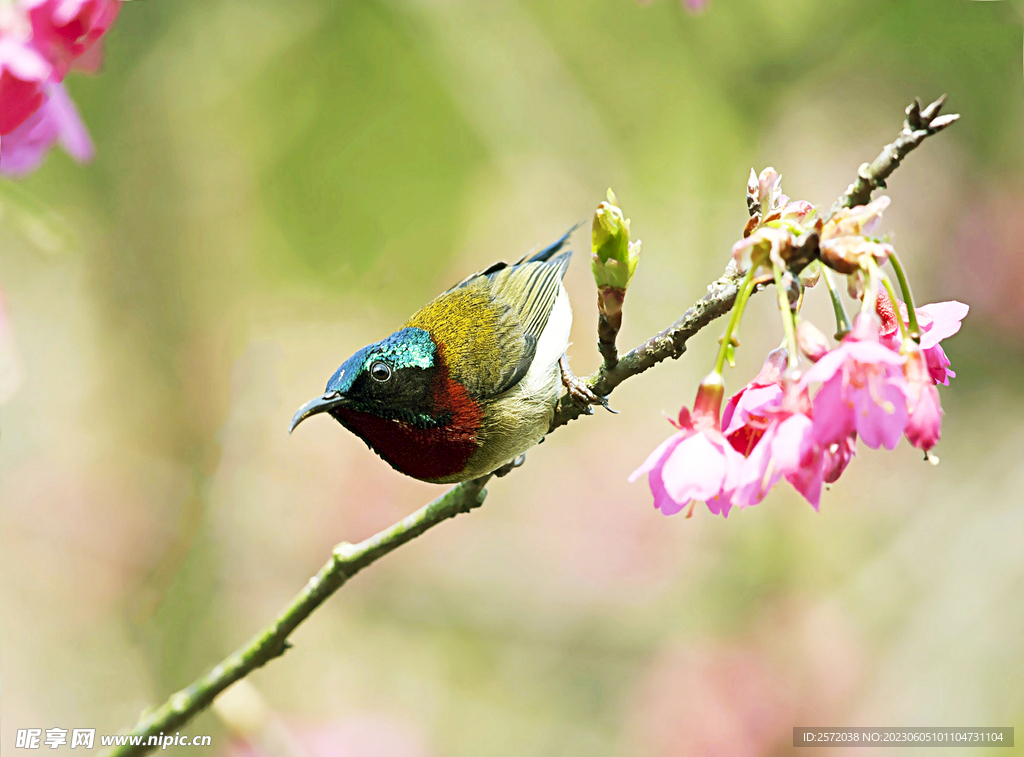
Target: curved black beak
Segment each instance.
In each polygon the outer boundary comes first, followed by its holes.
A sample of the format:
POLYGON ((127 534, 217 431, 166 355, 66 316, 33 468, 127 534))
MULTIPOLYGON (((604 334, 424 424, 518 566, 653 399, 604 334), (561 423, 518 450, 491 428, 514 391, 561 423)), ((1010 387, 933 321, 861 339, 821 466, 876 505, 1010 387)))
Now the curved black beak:
POLYGON ((329 392, 321 397, 315 398, 306 403, 300 407, 293 417, 289 429, 289 436, 298 424, 310 416, 328 411, 345 403, 345 397, 338 392, 329 392))

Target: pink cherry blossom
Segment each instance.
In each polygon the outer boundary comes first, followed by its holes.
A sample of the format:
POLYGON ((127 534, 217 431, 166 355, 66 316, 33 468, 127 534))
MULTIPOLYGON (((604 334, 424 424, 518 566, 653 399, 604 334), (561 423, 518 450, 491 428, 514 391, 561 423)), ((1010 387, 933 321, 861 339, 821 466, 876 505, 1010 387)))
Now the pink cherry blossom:
POLYGON ((922 332, 920 346, 924 350, 936 345, 942 340, 958 333, 961 327, 961 322, 967 315, 969 311, 969 305, 956 301, 947 301, 936 303, 932 303, 916 308, 920 328, 922 332))
POLYGON ((738 473, 732 500, 734 504, 745 507, 758 504, 775 484, 785 476, 817 510, 823 478, 821 451, 814 437, 812 419, 802 413, 779 410, 738 473))
MULTIPOLYGON (((949 369, 950 362, 939 342, 957 333, 963 320, 969 312, 969 305, 955 301, 946 301, 924 305, 915 309, 921 334, 920 346, 930 375, 935 382, 948 386, 950 377, 956 377, 955 373, 949 369)), ((898 322, 889 299, 880 292, 877 308, 882 321, 882 327, 879 331, 882 343, 894 350, 899 352, 902 343, 898 330, 898 322)), ((910 325, 906 305, 899 301, 899 311, 905 325, 910 325)))
POLYGON ((88 52, 115 20, 122 4, 117 0, 29 0, 24 3, 32 26, 33 44, 53 65, 55 81, 61 81, 76 60, 88 52))
POLYGON ((42 104, 45 98, 43 86, 52 73, 52 66, 33 48, 0 29, 0 136, 6 137, 28 119, 42 104))
POLYGON ((787 363, 788 353, 784 348, 779 348, 769 353, 758 375, 730 399, 726 406, 722 419, 723 432, 733 447, 743 455, 749 454, 767 427, 767 411, 779 405, 782 398, 782 375, 787 363))
POLYGON ((961 326, 961 321, 968 315, 969 305, 955 301, 932 303, 916 308, 921 334, 920 344, 931 376, 935 382, 948 386, 948 378, 956 375, 949 367, 950 363, 939 342, 957 333, 961 326))
POLYGON ((47 85, 48 98, 40 108, 0 143, 0 173, 7 175, 21 175, 35 170, 53 145, 59 142, 66 152, 79 162, 89 161, 93 155, 93 146, 87 130, 70 98, 61 84, 47 85))
POLYGON ((856 431, 870 448, 884 447, 894 450, 907 425, 906 384, 902 370, 905 358, 881 344, 878 339, 879 319, 873 315, 860 314, 856 319, 853 332, 835 349, 827 354, 806 372, 802 380, 803 387, 816 382, 823 383, 812 403, 816 441, 824 448, 841 441, 856 431))
POLYGON ((921 350, 915 349, 909 352, 904 369, 908 389, 907 394, 909 418, 905 432, 908 440, 913 446, 928 452, 939 440, 941 433, 941 420, 943 412, 941 406, 938 392, 933 379, 929 374, 926 362, 921 350))
POLYGON ((694 501, 703 499, 712 513, 727 516, 732 505, 731 496, 735 477, 743 458, 726 440, 720 429, 719 416, 722 394, 721 377, 716 375, 717 385, 708 385, 708 378, 700 385, 692 414, 686 407, 681 409, 676 426, 680 429, 652 452, 645 462, 629 476, 630 483, 646 473, 655 502, 655 507, 667 516, 677 513, 694 501))
POLYGON ((787 350, 780 348, 770 353, 758 377, 731 398, 723 417, 726 436, 733 447, 745 457, 737 471, 731 503, 744 507, 758 504, 778 481, 785 477, 817 510, 824 479, 833 466, 831 459, 826 463, 828 449, 820 447, 813 432, 814 426, 810 416, 811 402, 805 387, 782 378, 787 362, 787 350))

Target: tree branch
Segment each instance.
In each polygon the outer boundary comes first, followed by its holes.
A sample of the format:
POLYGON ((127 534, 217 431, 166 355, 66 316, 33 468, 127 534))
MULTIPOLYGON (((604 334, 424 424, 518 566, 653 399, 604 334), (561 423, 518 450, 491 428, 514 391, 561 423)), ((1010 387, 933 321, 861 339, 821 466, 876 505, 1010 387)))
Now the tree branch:
MULTIPOLYGON (((609 318, 605 313, 599 311, 598 316, 598 351, 602 357, 604 366, 608 368, 613 368, 618 362, 618 356, 616 340, 619 329, 609 318)), ((600 306, 600 294, 599 296, 599 308, 600 306)))
POLYGON ((480 506, 486 497, 485 485, 492 475, 487 475, 452 488, 430 503, 392 526, 355 545, 343 542, 336 546, 330 559, 278 617, 267 627, 206 674, 184 689, 174 694, 158 709, 143 714, 129 735, 142 737, 140 743, 116 748, 108 753, 108 757, 145 754, 152 748, 146 741, 155 734, 172 732, 211 704, 214 698, 231 684, 284 653, 290 647, 287 638, 301 622, 360 570, 439 523, 480 506))
POLYGON ((943 95, 923 109, 918 97, 906 110, 907 117, 902 131, 895 141, 886 146, 872 163, 860 165, 856 180, 837 201, 831 209, 832 216, 842 208, 868 204, 873 190, 886 188, 885 180, 894 172, 904 158, 928 137, 941 131, 959 119, 959 114, 939 115, 947 96, 943 95))
MULTIPOLYGON (((687 310, 681 318, 622 357, 610 369, 605 362, 587 381, 588 386, 599 396, 607 396, 620 384, 628 378, 639 374, 669 358, 678 358, 685 352, 687 340, 714 320, 728 312, 732 307, 738 292, 738 284, 741 276, 731 261, 722 276, 716 281, 709 285, 707 294, 687 310)), ((593 410, 591 406, 580 406, 567 393, 559 401, 551 426, 552 431, 583 415, 592 414, 593 410)))
MULTIPOLYGON (((210 705, 216 696, 236 681, 288 650, 288 637, 302 621, 360 570, 443 521, 481 506, 487 493, 484 487, 492 475, 502 476, 516 467, 513 462, 493 474, 459 484, 416 512, 359 544, 340 543, 334 550, 331 558, 271 624, 194 683, 173 695, 157 709, 144 713, 128 736, 138 738, 138 743, 115 747, 106 757, 140 756, 159 745, 147 741, 158 734, 172 732, 210 705)), ((639 374, 669 358, 678 358, 684 353, 688 339, 732 308, 738 291, 740 275, 732 261, 720 278, 708 286, 708 292, 675 322, 610 365, 608 359, 586 382, 598 396, 607 396, 626 379, 639 374)), ((873 190, 882 186, 904 157, 928 137, 956 120, 956 115, 936 117, 944 97, 922 110, 918 100, 907 109, 906 125, 896 141, 886 147, 873 163, 862 165, 856 179, 832 210, 867 203, 873 190)), ((593 414, 592 407, 579 405, 566 393, 557 404, 550 432, 583 415, 593 414)))

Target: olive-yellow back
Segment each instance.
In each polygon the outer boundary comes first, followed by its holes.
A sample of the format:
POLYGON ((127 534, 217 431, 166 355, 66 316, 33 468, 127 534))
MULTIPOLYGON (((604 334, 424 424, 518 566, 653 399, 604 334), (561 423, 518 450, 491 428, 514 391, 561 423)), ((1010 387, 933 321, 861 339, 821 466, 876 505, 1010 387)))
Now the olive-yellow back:
POLYGON ((541 260, 500 267, 496 266, 467 279, 422 308, 407 321, 405 326, 424 329, 430 334, 442 355, 452 377, 462 383, 474 397, 483 400, 496 396, 510 389, 525 376, 533 360, 537 342, 544 330, 561 287, 561 281, 572 253, 564 253, 549 260, 541 260))

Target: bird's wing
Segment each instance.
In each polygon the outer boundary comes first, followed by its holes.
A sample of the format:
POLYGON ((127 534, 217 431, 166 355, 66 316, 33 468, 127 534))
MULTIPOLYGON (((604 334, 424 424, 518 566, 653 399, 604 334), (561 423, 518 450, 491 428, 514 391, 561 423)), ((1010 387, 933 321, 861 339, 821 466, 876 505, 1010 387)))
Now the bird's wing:
POLYGON ((430 332, 443 355, 450 373, 478 400, 485 400, 511 389, 526 375, 534 359, 537 342, 545 327, 559 292, 562 279, 571 259, 571 251, 559 252, 569 238, 567 234, 551 246, 512 265, 498 263, 465 280, 427 305, 407 322, 406 326, 422 328, 430 332))
POLYGON ((570 236, 584 224, 580 221, 571 228, 557 240, 546 247, 536 252, 531 251, 511 264, 504 261, 495 262, 486 268, 467 277, 452 287, 449 291, 465 286, 481 277, 490 276, 504 269, 529 262, 550 260, 566 245, 570 236))

